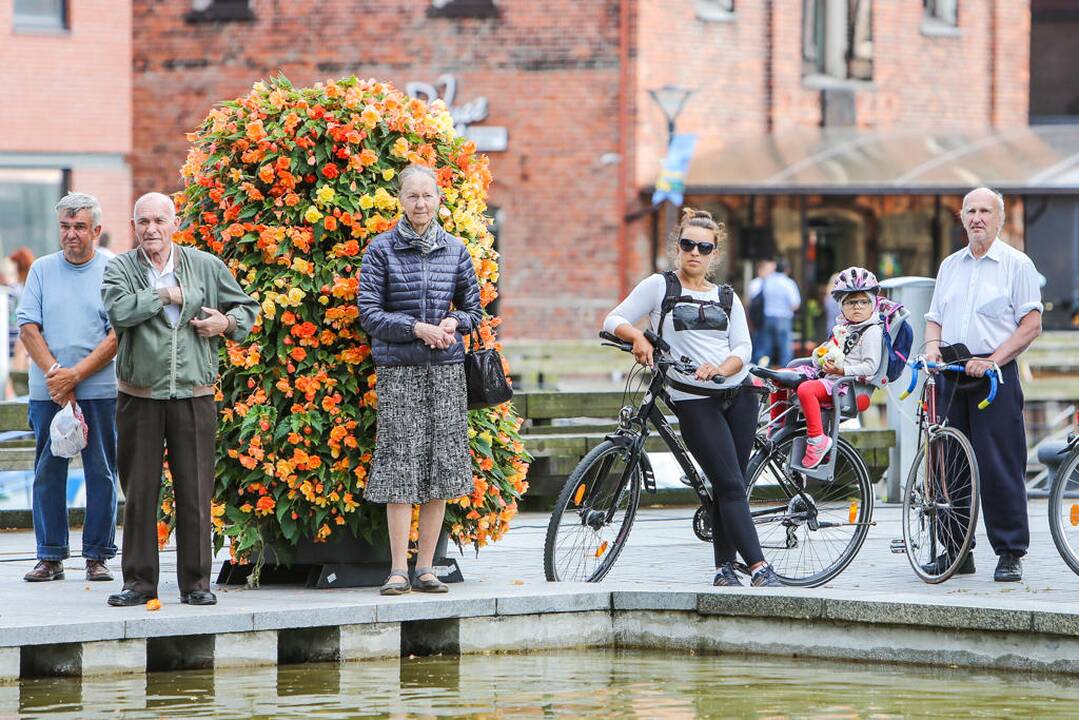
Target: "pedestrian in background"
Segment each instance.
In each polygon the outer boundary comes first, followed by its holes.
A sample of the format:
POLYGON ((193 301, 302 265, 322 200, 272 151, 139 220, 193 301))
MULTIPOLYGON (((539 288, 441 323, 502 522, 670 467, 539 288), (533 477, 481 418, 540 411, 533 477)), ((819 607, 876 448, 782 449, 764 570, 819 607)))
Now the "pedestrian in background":
POLYGON ((38 563, 24 578, 32 582, 64 579, 63 559, 69 558, 67 492, 69 459, 52 455, 49 432, 54 415, 64 406, 77 402, 87 426, 87 445, 81 452, 86 486, 86 513, 82 539, 87 581, 106 581, 114 579, 105 562, 116 555, 115 536, 117 500, 115 411, 117 390, 114 363, 117 341, 103 307, 100 290, 107 260, 94 249, 101 230, 101 208, 95 197, 71 192, 56 205, 62 251, 37 259, 28 273, 17 315, 21 338, 33 362, 30 368, 29 424, 35 435, 33 514, 38 563))
POLYGON ((751 283, 750 289, 751 295, 750 304, 759 296, 761 302, 764 321, 754 341, 754 362, 758 363, 765 357, 769 357, 769 364, 774 367, 787 367, 793 357, 792 338, 794 313, 800 308, 801 298, 797 284, 787 274, 787 261, 779 257, 774 264, 774 271, 762 276, 759 283, 751 283))
POLYGON ((446 232, 437 221, 440 198, 435 172, 424 166, 411 165, 400 172, 399 202, 404 215, 393 229, 374 238, 363 257, 358 300, 361 324, 370 337, 377 374, 378 417, 374 459, 364 498, 371 502, 386 504, 392 569, 380 593, 397 596, 413 590, 440 593, 449 590, 433 571, 434 552, 442 527, 446 501, 472 492, 472 463, 468 447, 467 402, 462 335, 476 329, 482 317, 478 281, 469 252, 462 241, 446 232), (407 562, 412 506, 420 504, 418 549, 414 585, 410 582, 407 562))
POLYGON ((125 495, 122 566, 124 583, 122 592, 108 596, 110 606, 133 606, 157 597, 159 576, 157 522, 165 443, 168 447, 175 498, 177 573, 182 604, 216 605, 216 596, 209 590, 212 555, 210 505, 213 492, 218 408, 214 400, 220 336, 243 342, 258 316, 258 303, 246 295, 224 263, 215 256, 197 249, 173 244, 172 236, 178 228, 175 206, 169 196, 151 192, 136 201, 132 218, 137 247, 109 261, 101 291, 105 308, 119 338, 117 420, 120 481, 125 495))

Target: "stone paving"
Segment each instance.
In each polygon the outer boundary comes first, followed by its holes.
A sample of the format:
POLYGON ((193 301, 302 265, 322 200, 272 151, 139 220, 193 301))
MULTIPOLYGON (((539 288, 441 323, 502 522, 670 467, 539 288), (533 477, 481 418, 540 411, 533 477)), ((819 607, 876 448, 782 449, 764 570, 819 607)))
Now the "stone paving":
MULTIPOLYGON (((284 586, 218 589, 220 604, 212 609, 179 606, 173 553, 163 552, 160 596, 166 608, 155 614, 140 608, 112 609, 105 604, 106 594, 120 590, 121 582, 89 583, 82 579, 82 559, 68 560, 66 581, 37 584, 25 583, 20 577, 33 566, 33 535, 29 532, 6 532, 0 534, 0 645, 14 644, 14 634, 69 641, 85 640, 64 630, 75 630, 74 623, 128 624, 126 635, 131 636, 133 622, 165 620, 167 616, 194 632, 226 632, 237 630, 229 613, 298 614, 355 606, 357 614, 365 606, 385 603, 375 588, 320 590, 284 586)), ((542 553, 547 514, 524 513, 504 540, 475 553, 470 548, 456 558, 466 579, 443 600, 482 605, 503 597, 576 594, 597 590, 647 590, 710 591, 711 547, 694 538, 690 526, 691 508, 646 508, 641 510, 626 549, 608 578, 601 585, 547 584, 543 578, 542 553)), ((1002 584, 992 582, 994 560, 983 532, 979 530, 978 574, 956 578, 935 587, 916 579, 904 556, 890 553, 889 542, 900 534, 898 507, 878 506, 866 544, 850 567, 825 588, 787 592, 838 598, 864 597, 905 602, 1055 611, 1079 614, 1079 580, 1060 559, 1049 534, 1044 501, 1031 502, 1032 545, 1022 583, 1002 584)), ((72 532, 72 546, 78 548, 78 532, 72 532)), ((422 600, 414 596, 400 601, 406 603, 422 600)), ((113 563, 119 579, 119 560, 113 563)))

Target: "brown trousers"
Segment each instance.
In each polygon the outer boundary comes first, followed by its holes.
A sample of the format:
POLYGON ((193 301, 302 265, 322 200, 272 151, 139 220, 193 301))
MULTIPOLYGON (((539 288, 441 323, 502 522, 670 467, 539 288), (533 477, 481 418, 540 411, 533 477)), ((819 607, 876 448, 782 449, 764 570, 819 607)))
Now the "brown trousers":
POLYGON ((117 463, 125 501, 122 557, 123 587, 156 597, 159 578, 157 522, 164 449, 167 444, 175 498, 178 585, 181 593, 209 589, 212 556, 210 507, 214 484, 217 409, 213 396, 165 400, 139 398, 119 392, 117 404, 117 463))

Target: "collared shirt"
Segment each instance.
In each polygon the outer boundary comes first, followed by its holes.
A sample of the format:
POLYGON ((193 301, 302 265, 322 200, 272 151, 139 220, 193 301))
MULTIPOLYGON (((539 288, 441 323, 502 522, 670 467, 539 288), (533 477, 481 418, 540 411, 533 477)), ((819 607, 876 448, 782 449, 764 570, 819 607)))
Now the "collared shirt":
MULTIPOLYGON (((180 286, 175 274, 174 248, 170 246, 170 253, 167 261, 162 271, 158 272, 157 268, 141 247, 139 251, 148 264, 147 277, 151 286, 158 290, 172 288, 180 286)), ((182 306, 170 303, 163 308, 167 318, 172 326, 176 326, 179 321, 182 306)))
POLYGON ((1030 257, 997 238, 983 257, 975 258, 969 246, 947 257, 940 267, 929 311, 924 318, 941 326, 941 340, 944 345, 963 343, 972 354, 981 355, 991 354, 1014 333, 1023 317, 1032 311, 1043 312, 1040 294, 1040 277, 1030 257))
POLYGON ((776 272, 764 278, 755 278, 751 280, 747 288, 750 299, 762 292, 764 293, 764 313, 766 317, 789 319, 793 318, 795 310, 800 306, 801 299, 798 287, 794 280, 784 273, 776 272))

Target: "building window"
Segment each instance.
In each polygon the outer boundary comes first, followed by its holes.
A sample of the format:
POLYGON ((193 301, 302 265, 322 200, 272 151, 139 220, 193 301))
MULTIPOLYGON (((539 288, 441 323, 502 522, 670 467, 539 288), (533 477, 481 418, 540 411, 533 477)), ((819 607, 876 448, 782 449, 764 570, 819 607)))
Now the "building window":
POLYGON ((695 6, 697 19, 704 21, 729 21, 734 19, 735 4, 735 0, 696 0, 695 6))
POLYGON ((19 29, 29 29, 62 30, 68 28, 67 0, 14 0, 14 26, 19 29))
POLYGON ((958 26, 958 0, 923 0, 925 19, 928 21, 954 27, 958 26))
POLYGON ((65 172, 58 169, 28 169, 0 168, 0 256, 7 256, 18 247, 27 246, 36 257, 58 251, 58 240, 55 206, 65 189, 65 172))
POLYGON ((471 19, 490 19, 499 17, 499 10, 494 0, 429 0, 426 16, 432 18, 471 19))
POLYGON ((844 80, 871 80, 873 66, 872 17, 872 4, 870 0, 803 0, 803 76, 824 76, 844 80))
POLYGON ((246 21, 252 21, 256 19, 251 7, 251 0, 191 0, 191 11, 185 15, 185 20, 190 23, 211 22, 246 21))

